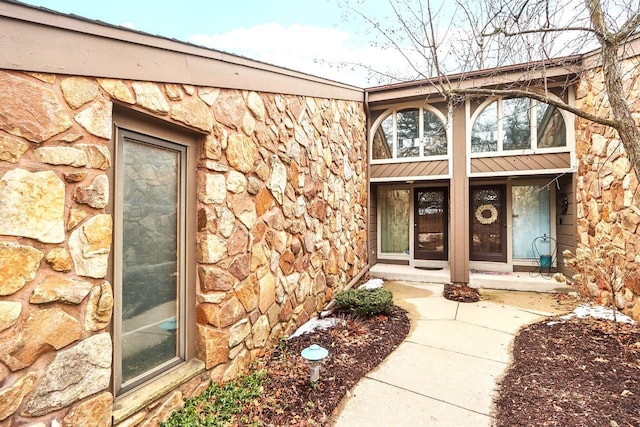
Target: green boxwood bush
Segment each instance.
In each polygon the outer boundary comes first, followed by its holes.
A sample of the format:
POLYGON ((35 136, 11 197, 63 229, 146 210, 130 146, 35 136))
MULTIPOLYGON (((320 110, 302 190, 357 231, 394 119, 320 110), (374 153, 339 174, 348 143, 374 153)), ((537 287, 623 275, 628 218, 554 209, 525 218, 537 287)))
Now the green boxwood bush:
POLYGON ((393 294, 389 290, 382 288, 378 288, 373 290, 361 289, 356 290, 352 289, 342 291, 336 294, 335 299, 337 306, 342 310, 347 311, 362 316, 369 316, 389 312, 393 305, 393 294))

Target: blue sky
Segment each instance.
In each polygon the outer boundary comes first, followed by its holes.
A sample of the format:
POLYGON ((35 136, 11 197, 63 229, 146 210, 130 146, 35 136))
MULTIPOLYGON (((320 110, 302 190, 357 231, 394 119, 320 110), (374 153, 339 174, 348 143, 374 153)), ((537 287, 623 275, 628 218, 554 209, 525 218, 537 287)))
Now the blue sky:
MULTIPOLYGON (((112 0, 104 1, 82 0, 21 0, 25 3, 112 24, 124 26, 145 32, 194 43, 343 82, 363 86, 368 85, 365 71, 335 66, 345 61, 374 63, 382 59, 379 51, 369 46, 362 23, 353 19, 345 19, 345 10, 339 7, 336 0, 180 0, 112 0)), ((379 6, 385 3, 377 0, 366 3, 368 14, 380 13, 379 6)))

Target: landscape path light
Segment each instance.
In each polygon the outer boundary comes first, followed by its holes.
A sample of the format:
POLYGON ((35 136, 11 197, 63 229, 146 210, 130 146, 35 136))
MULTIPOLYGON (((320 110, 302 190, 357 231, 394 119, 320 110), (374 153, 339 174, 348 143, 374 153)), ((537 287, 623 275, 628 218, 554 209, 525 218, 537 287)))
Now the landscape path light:
POLYGON ((319 378, 320 364, 321 361, 328 356, 328 350, 316 344, 312 344, 312 345, 302 350, 301 355, 303 358, 311 363, 310 372, 310 380, 312 383, 318 381, 319 378))

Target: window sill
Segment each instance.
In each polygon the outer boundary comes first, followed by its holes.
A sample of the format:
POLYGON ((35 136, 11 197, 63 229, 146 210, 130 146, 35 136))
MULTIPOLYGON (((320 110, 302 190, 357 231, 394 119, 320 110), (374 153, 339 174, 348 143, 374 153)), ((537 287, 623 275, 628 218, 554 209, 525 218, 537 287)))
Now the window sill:
POLYGON ((513 156, 538 155, 548 154, 563 153, 572 153, 572 148, 565 146, 561 147, 541 148, 534 149, 514 150, 506 150, 486 152, 468 152, 469 157, 473 159, 474 158, 500 157, 513 156))
POLYGON ((205 370, 205 366, 204 362, 197 359, 193 359, 162 375, 157 379, 119 398, 116 398, 112 411, 113 423, 115 425, 123 421, 127 418, 188 381, 205 370))
POLYGON ((370 159, 372 165, 383 164, 408 163, 412 163, 430 161, 440 161, 449 159, 449 154, 445 154, 441 155, 434 155, 418 157, 405 157, 382 159, 370 159))

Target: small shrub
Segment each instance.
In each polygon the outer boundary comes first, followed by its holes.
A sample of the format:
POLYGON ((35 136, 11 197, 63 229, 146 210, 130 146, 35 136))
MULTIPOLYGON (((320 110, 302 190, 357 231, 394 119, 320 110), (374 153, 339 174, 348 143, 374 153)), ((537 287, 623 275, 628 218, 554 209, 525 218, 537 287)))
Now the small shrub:
POLYGON ((637 262, 628 260, 626 251, 616 246, 611 242, 606 242, 590 247, 578 247, 575 254, 566 249, 563 253, 565 265, 577 273, 571 276, 581 295, 591 295, 596 296, 601 304, 610 305, 613 310, 613 320, 616 321, 616 310, 625 308, 624 287, 628 279, 636 279, 639 274, 637 262))
POLYGON ((378 288, 373 290, 361 289, 356 290, 351 289, 337 293, 335 299, 337 306, 341 309, 362 316, 369 316, 389 312, 393 305, 393 295, 389 290, 382 288, 378 288))

